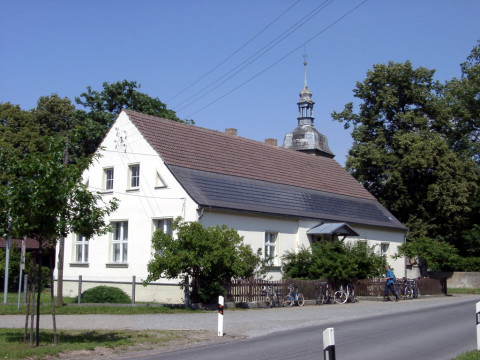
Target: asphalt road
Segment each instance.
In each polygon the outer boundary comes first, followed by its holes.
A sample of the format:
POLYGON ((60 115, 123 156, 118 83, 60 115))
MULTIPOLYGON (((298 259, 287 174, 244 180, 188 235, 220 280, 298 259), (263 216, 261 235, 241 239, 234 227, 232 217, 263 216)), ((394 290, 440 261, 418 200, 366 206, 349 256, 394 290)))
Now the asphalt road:
MULTIPOLYGON (((247 339, 236 341, 217 341, 210 345, 159 354, 152 350, 151 355, 140 359, 226 359, 230 360, 249 359, 289 359, 299 356, 302 360, 323 359, 323 349, 322 332, 329 327, 335 328, 336 351, 338 360, 355 359, 452 359, 455 355, 476 348, 475 303, 480 301, 480 296, 468 295, 444 296, 385 303, 376 301, 361 301, 354 304, 313 306, 233 311, 225 310, 224 331, 229 339, 247 339)), ((56 317, 57 329, 125 329, 140 330, 145 329, 204 330, 216 333, 218 315, 215 311, 189 314, 127 315, 61 315, 56 317)), ((24 315, 5 315, 0 317, 0 328, 22 328, 24 324, 24 315)), ((51 316, 42 316, 40 328, 52 328, 51 316)))
MULTIPOLYGON (((352 320, 344 319, 340 321, 331 320, 323 325, 300 327, 293 326, 290 330, 272 333, 247 340, 206 346, 150 356, 132 357, 130 359, 152 360, 156 359, 169 360, 186 360, 190 359, 201 360, 285 360, 295 358, 306 360, 324 359, 323 353, 322 332, 328 327, 334 327, 337 360, 368 360, 398 359, 449 360, 466 351, 476 349, 475 304, 479 298, 433 306, 405 312, 396 312, 392 306, 390 314, 380 314, 352 320)), ((390 306, 395 304, 385 304, 390 306)))

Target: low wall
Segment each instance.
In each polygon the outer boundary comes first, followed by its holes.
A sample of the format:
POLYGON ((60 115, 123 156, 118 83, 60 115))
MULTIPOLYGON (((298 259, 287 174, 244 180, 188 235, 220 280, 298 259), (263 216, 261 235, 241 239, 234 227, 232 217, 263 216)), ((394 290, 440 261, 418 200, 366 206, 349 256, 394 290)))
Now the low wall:
POLYGON ((446 286, 449 288, 469 288, 480 289, 480 272, 434 272, 430 273, 430 277, 444 281, 446 281, 446 286))

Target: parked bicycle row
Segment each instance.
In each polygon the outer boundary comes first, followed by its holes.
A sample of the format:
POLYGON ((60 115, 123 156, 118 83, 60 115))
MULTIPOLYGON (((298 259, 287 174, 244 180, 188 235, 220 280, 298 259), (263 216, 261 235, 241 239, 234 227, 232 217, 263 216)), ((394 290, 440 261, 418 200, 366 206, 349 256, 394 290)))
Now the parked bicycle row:
MULTIPOLYGON (((305 302, 304 294, 299 291, 298 287, 292 284, 288 286, 288 295, 283 296, 282 291, 276 285, 272 286, 263 286, 262 291, 262 295, 267 306, 269 307, 292 306, 294 305, 303 306, 305 302)), ((316 304, 331 304, 335 303, 344 304, 348 302, 357 302, 353 282, 345 285, 340 285, 339 289, 335 291, 333 289, 327 282, 320 282, 317 287, 315 300, 316 304)))
MULTIPOLYGON (((354 303, 358 301, 355 292, 355 280, 346 284, 342 284, 336 288, 326 281, 321 281, 316 284, 314 299, 317 305, 354 303)), ((298 287, 291 284, 287 287, 288 293, 284 295, 281 288, 277 285, 265 285, 262 289, 262 295, 267 307, 298 306, 303 306, 305 302, 305 297, 298 287)), ((404 278, 405 279, 396 279, 394 287, 397 295, 405 300, 415 299, 420 297, 420 292, 416 280, 404 278)))

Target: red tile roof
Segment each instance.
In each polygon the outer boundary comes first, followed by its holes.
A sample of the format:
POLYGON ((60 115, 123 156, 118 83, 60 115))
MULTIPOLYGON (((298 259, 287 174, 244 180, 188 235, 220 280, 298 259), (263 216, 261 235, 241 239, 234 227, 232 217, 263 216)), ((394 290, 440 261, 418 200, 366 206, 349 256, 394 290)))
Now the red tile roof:
POLYGON ((279 184, 295 186, 366 199, 375 199, 372 195, 355 179, 333 159, 310 155, 287 149, 272 146, 264 143, 217 131, 177 122, 139 113, 129 110, 124 110, 130 119, 148 142, 167 164, 187 168, 220 174, 265 181, 279 184))

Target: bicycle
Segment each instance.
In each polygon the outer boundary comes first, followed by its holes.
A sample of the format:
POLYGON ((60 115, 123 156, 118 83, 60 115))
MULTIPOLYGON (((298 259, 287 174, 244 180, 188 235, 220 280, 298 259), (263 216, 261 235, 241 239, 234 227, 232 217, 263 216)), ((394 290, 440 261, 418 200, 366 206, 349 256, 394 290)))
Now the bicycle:
POLYGON ((262 289, 262 296, 266 297, 265 298, 265 301, 270 308, 276 306, 276 307, 280 306, 280 300, 278 290, 276 287, 273 290, 273 292, 271 292, 271 287, 269 286, 263 286, 262 289))
POLYGON ((402 295, 404 300, 409 299, 409 300, 420 297, 420 293, 417 285, 415 280, 413 279, 404 279, 401 284, 397 284, 395 288, 396 291, 398 295, 402 295))
POLYGON ((416 299, 419 298, 420 298, 420 292, 417 284, 415 280, 413 279, 409 280, 410 286, 412 290, 412 298, 416 299))
POLYGON ((299 306, 303 306, 304 304, 304 298, 303 294, 298 292, 298 287, 295 287, 295 292, 293 292, 295 286, 291 285, 289 287, 288 285, 289 294, 284 297, 283 301, 283 305, 286 306, 290 306, 290 307, 296 304, 299 306))
POLYGON ((354 303, 357 301, 354 288, 352 284, 348 284, 344 287, 342 284, 339 290, 335 292, 334 297, 334 302, 344 304, 348 301, 354 303))
POLYGON ((320 282, 317 287, 316 292, 316 304, 330 304, 333 299, 333 292, 328 282, 320 282))

